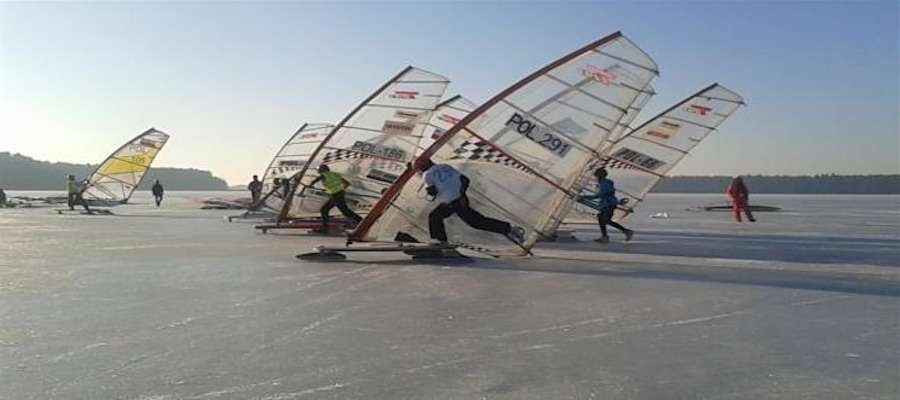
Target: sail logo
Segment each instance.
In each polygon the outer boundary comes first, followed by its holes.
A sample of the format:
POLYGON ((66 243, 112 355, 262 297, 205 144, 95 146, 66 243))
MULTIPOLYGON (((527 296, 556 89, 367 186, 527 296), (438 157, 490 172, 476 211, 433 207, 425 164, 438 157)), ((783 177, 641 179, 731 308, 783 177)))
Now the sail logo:
POLYGON ((153 148, 157 148, 156 142, 154 142, 150 140, 145 139, 141 139, 139 143, 144 146, 150 147, 153 148))
POLYGON ((593 79, 605 85, 608 85, 616 80, 617 75, 608 69, 602 69, 593 65, 587 64, 581 71, 583 76, 593 79))
POLYGON ((677 131, 682 126, 679 124, 667 121, 662 121, 659 126, 673 131, 677 131))
POLYGON ((418 113, 400 110, 399 110, 397 111, 396 111, 394 117, 399 118, 407 120, 415 120, 419 118, 420 114, 418 113))
POLYGON ((282 160, 277 164, 280 166, 301 166, 305 164, 305 160, 282 160))
POLYGON ((665 140, 667 140, 671 138, 670 134, 659 131, 653 130, 648 130, 645 135, 665 140))
POLYGON ((621 160, 645 169, 652 171, 657 169, 666 164, 667 163, 637 151, 626 148, 622 148, 611 156, 614 159, 621 160))
POLYGON ((416 99, 420 92, 416 91, 395 91, 394 93, 389 96, 389 97, 398 99, 411 100, 412 100, 416 99))
POLYGON ((667 121, 661 121, 657 127, 648 130, 644 135, 652 139, 658 139, 664 141, 668 140, 680 129, 681 125, 679 124, 667 121))
POLYGON ((696 105, 691 104, 688 108, 687 106, 686 111, 703 116, 705 116, 712 111, 712 108, 704 106, 696 105))
POLYGON ((452 125, 453 125, 457 124, 460 120, 460 119, 450 115, 446 114, 442 114, 437 118, 440 120, 448 123, 452 125))
POLYGON ((389 120, 384 123, 382 130, 383 133, 391 135, 411 135, 415 127, 414 123, 405 122, 397 121, 391 121, 389 120))
POLYGON ((307 139, 314 138, 318 136, 318 133, 308 133, 310 134, 305 134, 300 136, 299 139, 307 139))

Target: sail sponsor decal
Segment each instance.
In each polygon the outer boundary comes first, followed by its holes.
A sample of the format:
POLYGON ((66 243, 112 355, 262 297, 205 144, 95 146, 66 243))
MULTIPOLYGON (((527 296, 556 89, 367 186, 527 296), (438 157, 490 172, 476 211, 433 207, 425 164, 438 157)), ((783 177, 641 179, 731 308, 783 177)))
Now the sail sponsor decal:
POLYGON ((442 121, 446 122, 452 125, 454 125, 458 123, 461 119, 448 114, 442 113, 442 114, 438 116, 438 119, 442 121))
POLYGON ((141 145, 153 148, 157 148, 157 143, 153 141, 146 139, 141 139, 139 143, 141 145))
POLYGON ((646 136, 648 136, 651 138, 666 141, 671 138, 671 134, 661 131, 651 129, 646 132, 646 136))
POLYGON ((392 94, 388 96, 391 98, 407 100, 412 100, 416 99, 420 92, 416 91, 396 91, 392 94))
POLYGON ((548 150, 553 154, 561 158, 565 157, 571 148, 571 144, 559 137, 548 128, 536 124, 518 113, 514 113, 504 125, 511 126, 516 132, 548 150))
POLYGON ((681 128, 680 124, 670 122, 666 121, 661 121, 657 126, 648 130, 645 134, 646 138, 661 141, 667 141, 681 128))
POLYGON ((381 170, 375 169, 371 169, 366 176, 368 178, 386 183, 391 184, 399 178, 399 175, 389 173, 381 170))
POLYGON ((713 110, 711 109, 713 108, 704 106, 692 104, 686 108, 686 111, 702 116, 706 116, 708 114, 713 110))
POLYGON ((409 111, 401 110, 397 110, 394 115, 394 117, 406 120, 416 121, 419 118, 421 114, 419 113, 409 111))
POLYGON ((581 71, 583 76, 593 79, 605 85, 609 85, 609 84, 614 82, 616 78, 616 74, 608 69, 600 68, 591 64, 587 64, 581 71))
POLYGON ((319 133, 307 133, 309 134, 305 134, 298 137, 298 139, 311 139, 316 137, 319 136, 319 133))
POLYGON ((382 132, 389 135, 411 135, 415 127, 414 123, 399 121, 394 121, 386 120, 382 128, 382 132))
POLYGON ((612 158, 629 162, 630 163, 641 167, 648 170, 654 171, 667 163, 650 156, 628 148, 622 148, 612 154, 612 158))
POLYGON ((350 149, 355 152, 382 158, 403 162, 406 158, 406 152, 400 148, 389 147, 373 143, 361 141, 356 141, 350 149))
POLYGON ((305 165, 307 161, 305 160, 280 160, 278 163, 279 166, 292 166, 301 167, 305 165))

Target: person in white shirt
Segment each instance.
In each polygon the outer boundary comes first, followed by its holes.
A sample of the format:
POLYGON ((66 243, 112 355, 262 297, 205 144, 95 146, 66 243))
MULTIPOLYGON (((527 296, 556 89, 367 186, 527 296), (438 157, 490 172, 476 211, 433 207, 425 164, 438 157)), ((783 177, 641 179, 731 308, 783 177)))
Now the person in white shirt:
POLYGON ((429 228, 431 239, 443 245, 447 244, 447 235, 444 224, 444 219, 456 214, 468 225, 476 229, 502 234, 519 244, 524 243, 524 229, 520 227, 514 227, 507 222, 484 216, 470 207, 466 194, 469 184, 469 179, 451 166, 446 164, 433 164, 429 158, 418 158, 413 166, 418 172, 422 173, 428 195, 433 197, 432 201, 437 202, 438 206, 429 214, 429 228))

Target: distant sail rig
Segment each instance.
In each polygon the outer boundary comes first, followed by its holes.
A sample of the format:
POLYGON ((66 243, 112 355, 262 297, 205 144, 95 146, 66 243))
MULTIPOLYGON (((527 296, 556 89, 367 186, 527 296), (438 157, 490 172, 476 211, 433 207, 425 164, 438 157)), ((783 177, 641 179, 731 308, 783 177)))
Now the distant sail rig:
MULTIPOLYGON (((569 54, 528 76, 480 106, 439 138, 420 157, 430 157, 434 163, 451 165, 469 178, 468 200, 474 209, 487 216, 505 220, 526 230, 526 240, 521 248, 528 250, 539 237, 552 233, 560 221, 563 201, 573 197, 572 187, 590 161, 599 155, 599 150, 609 136, 619 128, 628 111, 658 72, 655 62, 621 33, 617 32, 569 54)), ((392 241, 403 234, 424 242, 428 237, 428 214, 437 206, 427 199, 421 176, 408 169, 385 193, 351 235, 351 241, 392 241)), ((500 235, 476 230, 454 217, 446 220, 450 242, 474 244, 494 254, 523 253, 500 235)))
POLYGON ((285 204, 285 200, 290 193, 290 182, 294 180, 294 176, 300 172, 306 165, 315 151, 333 128, 334 124, 320 123, 304 123, 288 140, 278 151, 267 166, 262 180, 263 184, 263 195, 257 204, 250 205, 251 210, 260 212, 274 216, 278 214, 285 204))
POLYGON ((340 174, 352 184, 346 191, 347 204, 358 213, 366 213, 385 190, 396 180, 419 151, 419 142, 428 127, 427 123, 449 84, 449 80, 443 76, 411 66, 405 68, 368 97, 331 130, 309 157, 309 162, 300 169, 295 177, 288 200, 282 208, 277 222, 320 218, 319 209, 329 197, 323 190, 309 186, 318 176, 317 168, 321 165, 328 165, 331 170, 340 174))
POLYGON ((132 139, 116 150, 101 163, 88 178, 82 193, 85 200, 96 205, 113 205, 126 203, 145 176, 155 158, 169 139, 169 135, 154 128, 151 128, 132 139))
MULTIPOLYGON (((714 83, 676 104, 607 145, 601 157, 593 161, 585 172, 584 194, 595 194, 596 182, 591 172, 598 167, 605 167, 615 184, 617 196, 620 200, 620 205, 613 219, 622 219, 632 212, 656 184, 674 168, 683 158, 745 103, 741 96, 718 83, 714 83)), ((582 202, 575 208, 582 216, 597 208, 596 203, 582 202)))

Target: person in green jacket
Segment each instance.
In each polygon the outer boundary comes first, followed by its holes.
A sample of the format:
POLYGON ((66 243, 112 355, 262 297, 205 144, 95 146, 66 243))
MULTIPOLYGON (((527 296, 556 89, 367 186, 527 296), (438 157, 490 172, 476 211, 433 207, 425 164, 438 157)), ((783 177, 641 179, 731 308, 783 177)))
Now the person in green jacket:
POLYGON ((72 175, 68 175, 67 180, 66 187, 68 196, 67 197, 67 203, 70 209, 70 210, 74 210, 74 206, 78 204, 82 205, 85 210, 90 214, 91 211, 86 201, 83 199, 82 194, 83 188, 75 181, 75 177, 72 175))
POLYGON ((359 223, 363 219, 347 206, 345 195, 345 189, 351 184, 344 177, 337 173, 330 171, 329 167, 323 164, 318 167, 319 176, 309 185, 312 186, 321 181, 329 197, 320 210, 322 220, 322 224, 320 228, 313 231, 320 233, 327 234, 329 229, 330 212, 336 205, 343 215, 355 224, 359 223))

